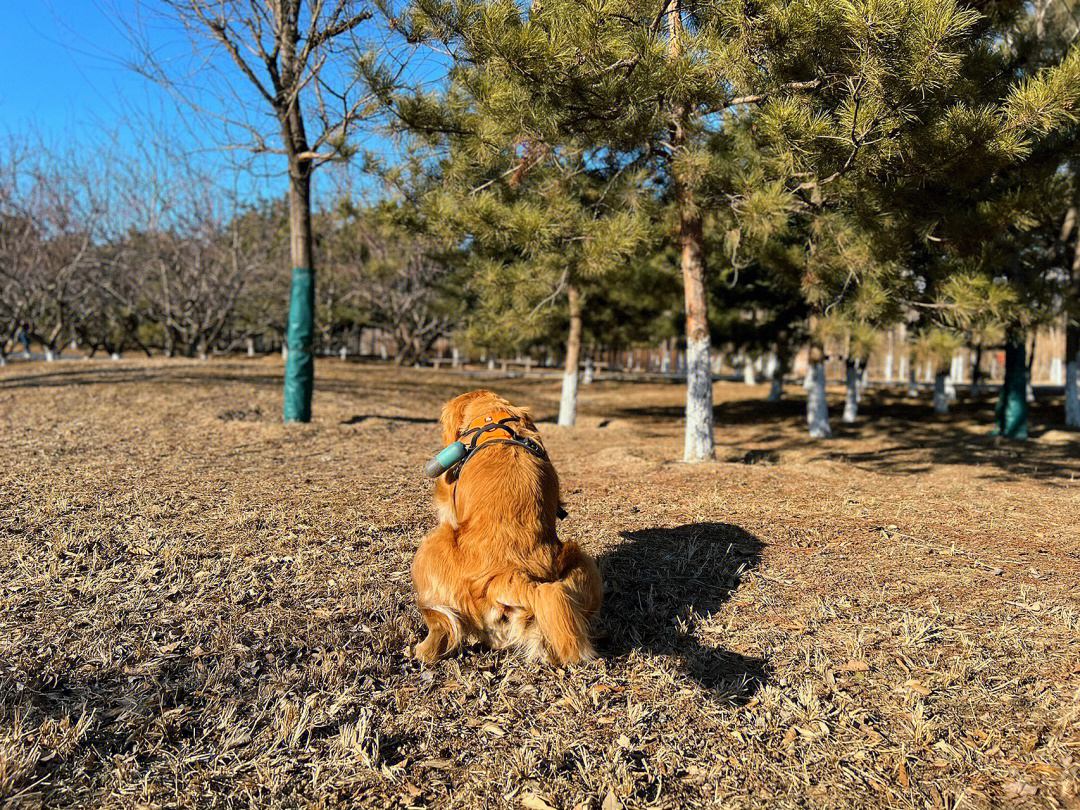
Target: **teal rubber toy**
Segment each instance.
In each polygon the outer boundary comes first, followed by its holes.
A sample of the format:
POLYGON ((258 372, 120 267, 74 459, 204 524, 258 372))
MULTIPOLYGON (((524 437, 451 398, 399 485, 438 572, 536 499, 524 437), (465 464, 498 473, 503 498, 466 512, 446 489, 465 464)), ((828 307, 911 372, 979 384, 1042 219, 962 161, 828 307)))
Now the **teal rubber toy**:
POLYGON ((447 446, 425 465, 424 472, 431 477, 437 477, 453 467, 463 460, 467 453, 467 449, 463 443, 459 441, 447 446))

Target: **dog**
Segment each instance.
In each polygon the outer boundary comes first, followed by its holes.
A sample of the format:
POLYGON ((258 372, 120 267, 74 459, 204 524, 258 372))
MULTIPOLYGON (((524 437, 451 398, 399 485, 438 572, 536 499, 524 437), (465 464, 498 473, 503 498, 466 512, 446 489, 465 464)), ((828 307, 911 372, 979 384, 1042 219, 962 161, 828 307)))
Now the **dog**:
POLYGON ((559 541, 555 525, 561 509, 558 478, 527 409, 517 407, 489 390, 478 390, 455 397, 443 406, 440 421, 444 447, 460 440, 471 448, 464 460, 437 477, 434 498, 440 523, 419 545, 411 570, 420 610, 428 629, 427 637, 412 650, 416 658, 429 664, 458 649, 464 642, 478 641, 496 649, 515 648, 531 660, 547 660, 559 666, 586 661, 596 656, 588 634, 590 621, 600 606, 603 590, 597 564, 577 543, 559 541))

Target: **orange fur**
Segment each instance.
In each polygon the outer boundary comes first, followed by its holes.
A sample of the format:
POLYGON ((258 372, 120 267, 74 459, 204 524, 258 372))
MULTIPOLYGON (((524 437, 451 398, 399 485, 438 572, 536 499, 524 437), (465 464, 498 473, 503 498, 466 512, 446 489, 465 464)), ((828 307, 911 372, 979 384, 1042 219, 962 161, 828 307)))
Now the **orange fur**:
MULTIPOLYGON (((478 451, 465 467, 454 497, 455 469, 437 479, 434 496, 441 524, 422 541, 412 565, 412 577, 429 635, 414 649, 417 657, 429 663, 455 650, 464 640, 475 639, 496 648, 515 647, 533 659, 545 657, 560 665, 587 660, 595 656, 588 634, 589 621, 599 608, 602 594, 600 576, 595 561, 574 542, 560 542, 555 533, 560 490, 557 475, 550 461, 512 444, 493 444, 478 451)), ((473 420, 503 410, 521 419, 510 425, 519 435, 541 441, 529 413, 487 390, 460 395, 443 406, 441 420, 443 445, 453 443, 473 420)))

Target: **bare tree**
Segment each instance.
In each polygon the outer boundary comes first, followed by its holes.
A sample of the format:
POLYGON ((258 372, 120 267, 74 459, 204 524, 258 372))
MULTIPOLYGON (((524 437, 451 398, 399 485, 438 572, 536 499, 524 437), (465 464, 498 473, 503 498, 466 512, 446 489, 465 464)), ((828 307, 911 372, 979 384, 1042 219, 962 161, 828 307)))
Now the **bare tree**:
POLYGON ((43 347, 47 360, 53 360, 72 333, 73 318, 87 294, 86 275, 103 220, 103 206, 88 164, 70 155, 47 152, 43 146, 28 147, 12 143, 0 166, 0 285, 4 292, 0 308, 5 344, 23 324, 28 324, 34 339, 43 347))
MULTIPOLYGON (((230 137, 239 130, 245 142, 225 147, 282 155, 287 161, 291 259, 293 272, 288 328, 289 357, 285 377, 284 420, 309 422, 313 381, 314 264, 311 213, 312 173, 320 164, 347 156, 349 136, 374 108, 352 60, 364 50, 357 41, 359 27, 373 16, 371 10, 357 0, 144 0, 141 6, 187 31, 194 53, 200 56, 197 71, 210 71, 228 98, 219 96, 215 105, 207 106, 199 92, 191 92, 190 76, 178 75, 171 60, 160 59, 145 25, 128 28, 143 57, 138 70, 171 90, 193 108, 219 120, 230 137), (242 88, 253 91, 274 119, 271 126, 229 112, 248 109, 248 95, 242 88)), ((117 20, 125 19, 116 8, 117 20)))
POLYGON ((368 325, 392 334, 395 346, 394 362, 398 365, 425 359, 438 338, 446 335, 461 321, 461 292, 453 267, 437 258, 435 246, 421 238, 406 232, 400 224, 384 220, 374 211, 353 210, 337 232, 338 254, 341 258, 342 285, 339 300, 342 305, 356 307, 368 325))

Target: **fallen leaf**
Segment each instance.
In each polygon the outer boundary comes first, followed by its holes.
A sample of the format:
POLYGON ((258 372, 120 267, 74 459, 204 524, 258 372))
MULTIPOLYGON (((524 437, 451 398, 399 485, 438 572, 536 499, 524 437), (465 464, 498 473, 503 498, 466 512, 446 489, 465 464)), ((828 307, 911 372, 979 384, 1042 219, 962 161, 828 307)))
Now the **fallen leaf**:
POLYGON ((1010 782, 1002 785, 1002 789, 1006 796, 1012 797, 1029 796, 1034 795, 1038 790, 1032 785, 1021 782, 1010 782))
POLYGON ((622 806, 615 794, 610 788, 604 799, 601 806, 601 810, 621 810, 622 806))
POLYGON ((866 672, 870 670, 869 664, 865 661, 852 659, 845 664, 837 668, 838 671, 849 672, 866 672))
POLYGON ((906 788, 910 787, 910 782, 907 770, 903 761, 899 764, 897 777, 899 782, 906 788))
POLYGON ((491 722, 483 723, 482 730, 483 730, 497 737, 502 737, 506 735, 506 731, 501 727, 496 724, 491 722))
POLYGON ((908 689, 911 691, 923 696, 927 696, 931 694, 931 690, 919 681, 916 679, 909 679, 908 681, 904 682, 903 687, 908 689))
POLYGON ((531 792, 521 793, 520 799, 521 805, 531 810, 555 810, 555 808, 540 796, 531 792))
POLYGON ((793 727, 789 727, 783 738, 782 743, 783 747, 788 747, 793 744, 797 736, 797 730, 793 727))

